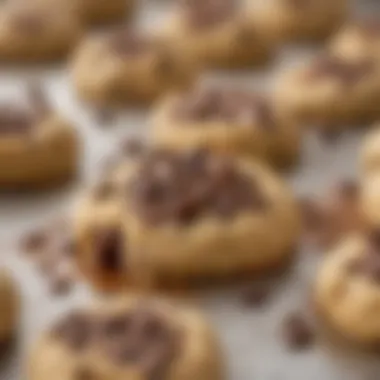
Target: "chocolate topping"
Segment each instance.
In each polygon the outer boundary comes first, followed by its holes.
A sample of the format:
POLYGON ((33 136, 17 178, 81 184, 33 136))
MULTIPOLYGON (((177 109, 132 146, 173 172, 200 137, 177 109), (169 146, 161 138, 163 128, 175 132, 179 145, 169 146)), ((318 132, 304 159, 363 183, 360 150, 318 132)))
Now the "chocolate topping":
POLYGON ((99 230, 95 236, 95 242, 94 246, 97 263, 101 269, 111 273, 120 271, 124 264, 123 255, 124 257, 124 244, 121 232, 117 229, 110 228, 110 229, 99 230))
POLYGON ((122 29, 111 35, 109 41, 110 46, 111 50, 119 56, 124 57, 133 57, 137 56, 141 54, 147 50, 150 44, 148 40, 142 36, 137 34, 133 31, 122 29))
POLYGON ((90 343, 92 332, 93 327, 89 316, 81 313, 72 313, 67 317, 54 329, 53 333, 57 338, 61 340, 73 350, 78 351, 84 350, 88 345, 90 343))
POLYGON ((25 110, 24 110, 13 105, 0 105, 0 135, 27 134, 30 130, 33 124, 34 120, 33 115, 25 110))
POLYGON ((143 159, 140 169, 127 190, 131 194, 132 205, 140 218, 149 223, 158 223, 172 221, 179 223, 190 223, 195 219, 207 214, 216 215, 222 218, 231 218, 240 212, 251 209, 252 210, 261 211, 267 207, 267 203, 257 183, 249 178, 239 171, 232 161, 227 158, 212 155, 206 151, 199 150, 182 153, 161 150, 152 152, 143 159))
POLYGON ((330 77, 339 79, 342 84, 349 86, 354 85, 360 81, 373 71, 375 65, 370 61, 350 62, 342 60, 336 57, 331 57, 325 56, 316 61, 310 72, 310 79, 317 79, 325 77, 330 77))
POLYGON ((136 365, 150 379, 160 379, 164 376, 172 361, 178 353, 180 338, 180 332, 176 327, 171 325, 155 311, 146 307, 137 307, 131 310, 105 317, 99 317, 76 313, 65 318, 53 332, 56 337, 74 351, 81 350, 97 345, 112 362, 118 365, 136 365))
POLYGON ((237 6, 238 2, 235 0, 184 0, 182 4, 185 14, 191 27, 195 29, 204 29, 209 28, 224 22, 233 17, 237 10, 237 6))
POLYGON ((181 99, 177 106, 176 112, 179 118, 182 118, 195 121, 212 121, 219 120, 234 123, 246 124, 249 125, 256 122, 267 128, 271 128, 275 123, 275 117, 268 101, 260 96, 240 91, 211 88, 205 90, 193 92, 181 99))

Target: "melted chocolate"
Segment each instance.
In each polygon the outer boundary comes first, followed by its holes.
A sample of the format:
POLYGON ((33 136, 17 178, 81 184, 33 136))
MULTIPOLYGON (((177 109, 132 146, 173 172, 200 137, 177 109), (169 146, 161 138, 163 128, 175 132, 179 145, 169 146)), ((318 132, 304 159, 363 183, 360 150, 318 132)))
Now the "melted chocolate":
POLYGON ((229 159, 211 155, 207 152, 202 150, 183 153, 176 153, 168 151, 154 151, 143 159, 140 169, 127 190, 131 197, 133 206, 139 217, 149 223, 160 223, 172 221, 183 224, 187 224, 200 217, 207 214, 215 215, 221 218, 232 218, 240 212, 251 209, 256 211, 266 209, 267 203, 261 191, 259 185, 241 173, 229 159))
POLYGON ((107 272, 115 273, 119 273, 121 269, 124 265, 124 243, 121 232, 117 229, 110 229, 99 230, 95 236, 95 242, 94 247, 96 259, 97 263, 101 269, 107 272))
POLYGON ((325 77, 329 77, 336 78, 340 80, 342 84, 350 86, 350 85, 354 85, 359 82, 369 74, 372 72, 375 66, 372 61, 347 62, 338 58, 334 57, 324 57, 319 59, 313 67, 310 73, 310 77, 313 79, 317 79, 325 77))
POLYGON ((195 121, 212 121, 219 120, 234 123, 251 124, 256 122, 265 127, 272 128, 275 123, 275 116, 268 101, 262 97, 248 93, 231 90, 224 90, 211 88, 201 91, 194 92, 185 97, 180 100, 175 111, 179 118, 195 121))

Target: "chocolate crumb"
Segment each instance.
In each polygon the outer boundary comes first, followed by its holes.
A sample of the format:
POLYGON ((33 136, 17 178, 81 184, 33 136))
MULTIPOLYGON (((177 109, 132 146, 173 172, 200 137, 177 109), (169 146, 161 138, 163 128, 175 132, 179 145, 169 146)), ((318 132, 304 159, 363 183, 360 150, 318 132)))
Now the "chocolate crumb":
POLYGON ((34 252, 43 248, 47 241, 47 236, 45 231, 40 230, 36 230, 26 234, 24 238, 22 239, 21 244, 23 250, 28 253, 30 252, 34 252))
POLYGON ((315 339, 315 335, 313 330, 310 325, 307 321, 301 314, 297 313, 293 313, 288 315, 283 322, 283 327, 282 332, 285 343, 290 349, 299 351, 305 349, 310 348, 314 343, 315 339))
POLYGON ((50 283, 50 291, 52 295, 57 296, 61 296, 65 295, 69 293, 71 289, 73 284, 71 280, 69 278, 65 277, 57 277, 53 276, 50 283))
POLYGON ((96 110, 95 117, 96 121, 98 125, 99 126, 104 128, 109 127, 109 125, 115 122, 116 118, 117 115, 115 110, 110 108, 104 107, 100 107, 96 110))
POLYGON ((121 149, 123 154, 129 157, 134 157, 139 156, 144 152, 146 147, 144 143, 141 139, 137 138, 128 138, 123 141, 121 145, 121 149))
POLYGON ((265 305, 269 299, 270 298, 271 290, 268 286, 255 286, 249 289, 248 289, 243 293, 242 300, 244 306, 256 308, 254 307, 260 307, 265 305))

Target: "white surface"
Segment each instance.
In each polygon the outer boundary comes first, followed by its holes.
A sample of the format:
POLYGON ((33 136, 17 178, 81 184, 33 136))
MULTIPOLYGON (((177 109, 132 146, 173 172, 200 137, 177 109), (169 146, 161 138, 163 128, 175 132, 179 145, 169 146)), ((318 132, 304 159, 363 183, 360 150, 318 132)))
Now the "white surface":
MULTIPOLYGON (((83 178, 71 188, 54 193, 30 197, 0 195, 0 264, 12 268, 22 287, 24 304, 20 355, 0 371, 0 380, 23 380, 21 362, 38 334, 56 315, 92 296, 86 289, 81 289, 66 298, 52 298, 47 293, 47 289, 29 262, 18 253, 15 245, 23 231, 40 223, 63 210, 70 208, 81 186, 95 176, 101 160, 115 146, 121 135, 147 133, 146 113, 130 113, 121 118, 117 124, 106 129, 98 127, 94 118, 75 101, 64 67, 30 72, 11 71, 4 69, 0 70, 0 97, 18 92, 24 79, 39 77, 47 84, 51 96, 58 108, 77 123, 80 128, 85 144, 85 154, 83 166, 83 178)), ((300 262, 290 277, 280 282, 268 305, 261 310, 249 310, 241 306, 239 289, 220 290, 200 296, 195 300, 209 316, 220 333, 226 352, 227 363, 230 373, 229 380, 305 380, 360 380, 374 379, 380 377, 380 366, 377 359, 343 351, 320 342, 313 350, 300 353, 289 353, 283 345, 279 336, 282 317, 290 310, 307 308, 308 292, 317 259, 316 255, 302 251, 300 262)), ((360 133, 351 132, 340 138, 336 144, 326 146, 311 135, 305 140, 303 163, 291 179, 296 190, 318 192, 335 179, 354 174, 360 133)), ((214 74, 210 80, 226 80, 254 88, 269 85, 267 81, 271 69, 266 73, 236 73, 214 74)), ((140 18, 147 26, 156 23, 166 5, 145 4, 140 18)), ((274 68, 290 64, 310 53, 309 49, 285 49, 274 68)), ((364 1, 357 0, 359 4, 364 7, 364 1)))

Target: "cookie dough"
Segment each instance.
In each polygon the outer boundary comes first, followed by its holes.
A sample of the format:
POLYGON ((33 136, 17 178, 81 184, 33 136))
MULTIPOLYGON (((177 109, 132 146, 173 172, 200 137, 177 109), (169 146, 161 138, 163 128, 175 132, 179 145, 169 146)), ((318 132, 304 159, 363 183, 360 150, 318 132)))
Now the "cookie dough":
POLYGON ((137 159, 118 168, 124 177, 122 186, 114 186, 114 191, 121 189, 122 196, 106 192, 109 199, 82 205, 78 213, 79 256, 80 264, 90 281, 97 279, 96 286, 106 288, 110 272, 122 284, 163 288, 193 286, 206 281, 229 279, 235 276, 275 269, 289 261, 296 247, 299 234, 299 215, 293 196, 283 182, 259 163, 220 156, 203 150, 185 150, 181 152, 164 149, 149 150, 137 159), (276 239, 271 235, 276 231, 276 239))
POLYGON ((77 170, 79 150, 79 139, 76 132, 70 123, 60 117, 48 104, 40 88, 32 86, 29 91, 24 103, 21 98, 17 102, 0 104, 0 190, 23 190, 54 186, 65 182, 73 177, 77 170))
POLYGON ((378 346, 380 339, 379 313, 380 309, 380 237, 378 231, 367 234, 350 235, 345 239, 326 256, 317 277, 315 291, 315 299, 318 309, 326 322, 345 338, 361 345, 378 346))
POLYGON ((275 105, 269 97, 230 87, 202 86, 185 93, 176 94, 165 99, 157 108, 153 115, 154 139, 156 144, 176 149, 205 147, 223 153, 237 154, 248 158, 257 157, 277 166, 287 167, 295 163, 299 157, 300 149, 300 127, 291 120, 283 117, 277 112, 275 105))
POLYGON ((370 17, 372 18, 361 19, 355 22, 344 25, 341 29, 329 44, 329 49, 332 54, 347 60, 347 59, 358 60, 365 58, 380 59, 380 23, 378 19, 370 17))
POLYGON ((329 36, 337 30, 345 19, 347 14, 348 3, 347 0, 267 0, 263 1, 256 1, 251 2, 250 17, 258 26, 262 30, 273 40, 279 42, 284 42, 300 40, 317 40, 324 39, 329 36))
POLYGON ((197 69, 191 62, 171 47, 158 41, 152 36, 144 35, 140 32, 129 30, 123 28, 103 35, 93 36, 86 40, 79 48, 72 62, 72 70, 73 78, 79 97, 86 101, 101 105, 117 104, 125 106, 125 102, 138 103, 148 103, 170 90, 186 87, 195 79, 197 69))
POLYGON ((332 130, 340 129, 349 125, 358 125, 376 120, 379 115, 378 103, 380 99, 380 68, 375 60, 367 59, 351 61, 327 55, 322 55, 305 65, 286 72, 277 82, 275 92, 275 98, 282 112, 294 118, 305 122, 319 124, 320 129, 332 130))
POLYGON ((70 7, 76 12, 80 14, 82 18, 86 23, 95 24, 100 24, 118 22, 124 21, 131 16, 135 7, 135 0, 33 0, 36 1, 45 2, 46 4, 63 5, 70 7))
POLYGON ((110 302, 91 308, 74 311, 57 323, 40 338, 30 355, 28 378, 32 380, 54 379, 61 380, 97 379, 102 380, 114 379, 143 380, 157 379, 168 380, 222 380, 224 376, 223 362, 218 340, 201 315, 190 309, 159 299, 130 297, 110 302))
POLYGON ((0 62, 16 62, 23 63, 33 61, 52 61, 65 58, 73 49, 82 36, 83 27, 79 17, 75 12, 65 6, 42 4, 44 3, 29 1, 11 1, 0 4, 0 62))
POLYGON ((170 18, 164 22, 161 28, 161 34, 181 55, 186 54, 196 60, 201 66, 223 68, 234 68, 249 67, 265 63, 271 58, 274 47, 253 21, 246 19, 244 10, 238 0, 190 0, 180 2, 170 18))
POLYGON ((13 278, 8 271, 0 268, 0 307, 1 311, 0 316, 0 353, 2 353, 5 346, 7 346, 17 333, 18 326, 20 299, 18 289, 13 278))

